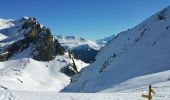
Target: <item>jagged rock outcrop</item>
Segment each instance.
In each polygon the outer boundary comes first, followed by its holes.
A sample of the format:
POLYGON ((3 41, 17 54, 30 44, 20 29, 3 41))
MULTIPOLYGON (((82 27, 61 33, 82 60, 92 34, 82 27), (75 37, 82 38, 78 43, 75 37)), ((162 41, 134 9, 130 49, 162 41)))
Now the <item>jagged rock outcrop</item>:
MULTIPOLYGON (((64 53, 64 49, 59 43, 57 39, 55 39, 50 31, 50 29, 46 28, 38 23, 35 18, 23 18, 19 20, 17 24, 21 24, 20 26, 15 25, 12 27, 7 28, 2 31, 2 34, 8 34, 9 31, 10 30, 14 30, 12 31, 15 32, 14 29, 18 32, 16 33, 15 33, 11 36, 10 36, 6 39, 0 42, 0 43, 3 42, 2 43, 15 35, 21 34, 18 36, 22 36, 20 38, 12 43, 6 45, 2 47, 1 46, 0 61, 5 61, 11 58, 16 58, 15 55, 18 54, 19 54, 25 51, 27 54, 26 53, 25 57, 31 57, 36 60, 43 61, 48 61, 54 59, 56 55, 63 55, 64 53), (4 31, 7 30, 8 30, 8 31, 4 31), (17 26, 17 28, 15 27, 17 26)), ((22 55, 24 55, 23 53, 22 55)), ((16 22, 15 23, 16 25, 16 22)))

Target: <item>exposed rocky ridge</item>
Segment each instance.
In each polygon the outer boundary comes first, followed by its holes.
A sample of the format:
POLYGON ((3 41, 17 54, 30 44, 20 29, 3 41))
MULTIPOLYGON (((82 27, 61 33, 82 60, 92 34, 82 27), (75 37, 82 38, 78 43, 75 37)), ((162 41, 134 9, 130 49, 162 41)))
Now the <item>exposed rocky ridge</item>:
MULTIPOLYGON (((35 18, 21 18, 19 22, 20 24, 21 22, 20 28, 16 29, 17 31, 18 32, 22 32, 20 33, 24 36, 17 41, 16 41, 11 44, 6 45, 2 47, 1 48, 0 61, 5 61, 9 59, 15 55, 20 53, 24 51, 24 50, 27 50, 27 52, 26 56, 24 57, 31 57, 36 60, 43 61, 48 61, 54 59, 56 55, 63 55, 64 53, 64 48, 59 44, 57 39, 54 39, 52 34, 49 29, 42 26, 37 22, 35 18), (27 49, 29 49, 28 51, 27 49)), ((12 26, 14 27, 11 27, 1 30, 1 33, 8 36, 8 32, 10 31, 3 31, 5 30, 9 30, 16 26, 12 26)), ((3 43, 3 40, 1 40, 0 43, 3 43)), ((12 33, 17 35, 18 33, 12 33)), ((9 36, 6 40, 11 37, 9 36)))

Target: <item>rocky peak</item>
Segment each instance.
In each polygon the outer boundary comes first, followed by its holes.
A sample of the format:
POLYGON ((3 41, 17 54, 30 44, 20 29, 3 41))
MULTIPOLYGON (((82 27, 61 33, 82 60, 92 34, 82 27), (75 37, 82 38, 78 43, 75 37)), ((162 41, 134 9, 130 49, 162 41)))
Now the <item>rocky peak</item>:
MULTIPOLYGON (((37 22, 35 18, 22 18, 18 21, 19 20, 15 21, 15 23, 16 25, 21 25, 16 27, 18 31, 13 34, 18 34, 17 32, 21 32, 19 33, 23 35, 24 36, 17 41, 16 41, 11 44, 6 45, 2 47, 1 46, 0 61, 5 61, 11 58, 13 59, 17 59, 16 55, 20 54, 20 55, 22 54, 22 57, 31 57, 36 60, 43 61, 48 61, 54 59, 56 55, 63 55, 64 53, 64 48, 59 44, 57 39, 54 39, 52 33, 51 33, 49 28, 43 27, 37 22), (27 55, 23 55, 22 53, 25 52, 27 53, 27 55), (19 23, 20 23, 22 24, 17 24, 19 23), (17 21, 18 23, 16 24, 17 21)), ((9 30, 12 28, 15 28, 15 25, 14 26, 14 27, 9 27, 8 31, 9 30)), ((10 38, 12 37, 7 37, 10 38)), ((7 30, 6 32, 8 32, 7 30)), ((1 41, 0 43, 1 45, 1 41)))

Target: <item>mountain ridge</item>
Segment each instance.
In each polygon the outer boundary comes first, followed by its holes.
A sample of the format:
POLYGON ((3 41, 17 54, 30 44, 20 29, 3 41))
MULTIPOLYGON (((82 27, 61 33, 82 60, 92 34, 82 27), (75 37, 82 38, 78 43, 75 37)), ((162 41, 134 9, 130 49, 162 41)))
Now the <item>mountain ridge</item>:
POLYGON ((65 51, 65 50, 60 44, 57 39, 54 38, 52 33, 51 33, 49 28, 47 28, 39 23, 35 18, 26 17, 15 20, 3 20, 0 27, 0 37, 1 35, 0 45, 0 90, 6 89, 10 90, 27 91, 59 91, 69 84, 71 80, 70 80, 72 76, 78 73, 81 69, 87 65, 87 64, 83 62, 80 60, 75 59, 73 55, 68 52, 65 51))
MULTIPOLYGON (((169 45, 170 30, 169 25, 170 27, 169 21, 170 23, 170 7, 168 7, 155 14, 138 25, 133 28, 126 31, 124 31, 120 33, 111 41, 104 47, 100 50, 101 51, 97 54, 96 59, 92 64, 81 71, 81 74, 77 75, 72 79, 75 80, 62 91, 71 92, 99 92, 109 88, 114 90, 114 89, 118 85, 132 78, 138 77, 140 76, 152 74, 164 71, 170 70, 169 64, 170 62, 166 59, 170 59, 169 53, 170 49, 168 45, 169 45)), ((164 78, 158 82, 163 82, 165 78, 169 79, 167 78, 169 77, 163 76, 164 78)), ((148 85, 153 84, 151 79, 149 84, 147 83, 144 85, 148 85)), ((126 83, 130 85, 134 83, 126 83)), ((117 87, 118 90, 122 87, 117 87)), ((154 76, 157 77, 159 76, 154 76)))
POLYGON ((91 63, 96 60, 95 59, 95 58, 97 54, 100 49, 101 48, 107 44, 107 42, 111 40, 112 38, 113 40, 113 36, 98 40, 98 42, 96 41, 94 41, 78 37, 72 36, 68 36, 56 35, 55 37, 59 42, 65 49, 65 50, 70 51, 74 54, 76 58, 81 60, 87 63, 91 63))

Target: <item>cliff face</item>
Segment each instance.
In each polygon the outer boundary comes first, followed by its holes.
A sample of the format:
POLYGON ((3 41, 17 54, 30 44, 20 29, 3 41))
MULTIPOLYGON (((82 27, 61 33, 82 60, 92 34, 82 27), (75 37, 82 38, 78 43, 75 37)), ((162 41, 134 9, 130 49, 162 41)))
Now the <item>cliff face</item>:
POLYGON ((10 27, 0 30, 0 33, 7 36, 5 39, 0 41, 0 44, 6 44, 3 46, 1 46, 0 55, 0 61, 5 61, 9 59, 14 59, 19 58, 19 56, 25 57, 31 57, 36 60, 41 61, 48 61, 54 59, 56 55, 63 55, 64 53, 64 49, 59 43, 57 39, 54 39, 52 34, 49 29, 42 26, 37 22, 35 18, 22 18, 22 19, 15 21, 13 21, 14 25, 11 27, 10 27), (16 40, 13 39, 17 38, 16 39, 16 40), (11 39, 12 43, 10 41, 11 39), (16 55, 20 55, 18 56, 16 55), (27 54, 24 54, 25 53, 27 54))

